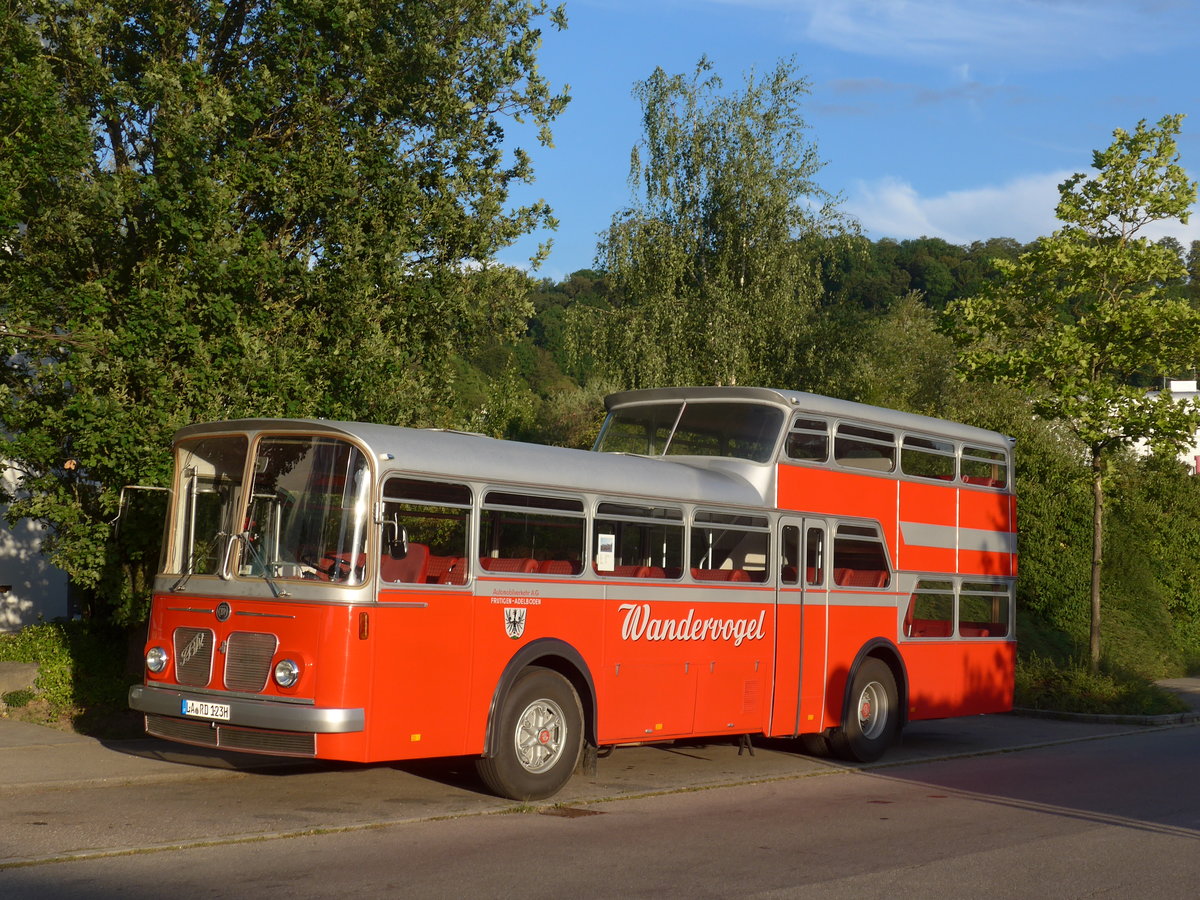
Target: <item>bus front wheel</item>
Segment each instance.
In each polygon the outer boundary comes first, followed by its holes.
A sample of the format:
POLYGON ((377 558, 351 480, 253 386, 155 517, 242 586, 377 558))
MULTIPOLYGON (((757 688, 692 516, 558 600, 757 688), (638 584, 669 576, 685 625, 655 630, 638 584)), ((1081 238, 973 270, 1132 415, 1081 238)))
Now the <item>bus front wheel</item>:
POLYGON ((477 760, 476 769, 487 787, 498 795, 516 800, 541 800, 553 795, 567 783, 576 767, 582 747, 582 708, 578 695, 568 680, 553 670, 531 666, 518 677, 505 698, 496 724, 500 740, 495 755, 477 760))
POLYGON ((877 760, 894 741, 899 729, 900 714, 896 684, 891 668, 880 659, 872 657, 865 659, 854 675, 849 696, 850 706, 845 712, 843 726, 830 736, 831 747, 838 756, 851 761, 870 762, 877 760))

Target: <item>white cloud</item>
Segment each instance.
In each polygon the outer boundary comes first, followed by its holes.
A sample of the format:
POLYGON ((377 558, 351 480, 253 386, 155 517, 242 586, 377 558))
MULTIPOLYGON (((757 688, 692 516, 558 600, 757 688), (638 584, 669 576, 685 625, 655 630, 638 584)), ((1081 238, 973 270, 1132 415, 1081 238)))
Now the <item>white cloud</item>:
MULTIPOLYGON (((901 240, 922 237, 939 237, 953 244, 965 245, 977 240, 1008 237, 1024 243, 1049 234, 1061 226, 1054 213, 1059 197, 1057 187, 1073 172, 1064 171, 1017 178, 1003 184, 951 191, 935 196, 923 196, 909 183, 896 178, 887 178, 871 182, 859 181, 853 186, 844 209, 858 219, 867 235, 874 239, 889 237, 901 240)), ((1186 247, 1194 240, 1200 240, 1200 210, 1194 209, 1188 226, 1175 222, 1159 223, 1144 233, 1151 238, 1173 236, 1186 247)))
POLYGON ((1183 40, 1195 22, 1196 7, 1186 0, 929 0, 715 0, 722 3, 775 10, 796 17, 806 39, 850 52, 879 57, 963 65, 964 60, 1063 64, 1067 61, 1119 57, 1162 49, 1164 44, 1183 40))

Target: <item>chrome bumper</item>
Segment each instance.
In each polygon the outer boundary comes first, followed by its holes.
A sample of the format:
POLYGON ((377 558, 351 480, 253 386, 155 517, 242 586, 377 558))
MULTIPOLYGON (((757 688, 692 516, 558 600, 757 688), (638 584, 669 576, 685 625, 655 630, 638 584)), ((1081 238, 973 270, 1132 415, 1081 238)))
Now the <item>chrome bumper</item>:
POLYGON ((196 721, 216 721, 194 716, 183 716, 182 711, 186 700, 221 703, 230 706, 230 719, 220 720, 220 724, 284 731, 315 733, 347 733, 364 731, 365 715, 363 708, 325 708, 281 702, 271 699, 251 699, 207 693, 197 693, 146 685, 134 685, 129 689, 128 701, 130 708, 143 713, 189 719, 196 721))

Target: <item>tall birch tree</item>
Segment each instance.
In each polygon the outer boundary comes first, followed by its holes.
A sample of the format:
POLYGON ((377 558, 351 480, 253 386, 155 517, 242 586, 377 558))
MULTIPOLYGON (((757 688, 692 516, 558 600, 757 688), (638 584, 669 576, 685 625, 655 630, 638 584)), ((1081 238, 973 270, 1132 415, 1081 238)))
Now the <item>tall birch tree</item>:
POLYGON ((614 300, 608 307, 575 309, 571 333, 576 355, 588 355, 604 375, 632 387, 696 383, 727 384, 790 380, 796 367, 796 349, 820 295, 816 239, 844 227, 833 198, 815 181, 822 164, 801 111, 810 86, 788 59, 762 77, 750 72, 739 89, 727 92, 708 59, 701 59, 690 77, 657 70, 633 89, 642 107, 643 137, 632 153, 629 180, 633 195, 631 204, 617 212, 599 247, 599 264, 612 285, 614 300))

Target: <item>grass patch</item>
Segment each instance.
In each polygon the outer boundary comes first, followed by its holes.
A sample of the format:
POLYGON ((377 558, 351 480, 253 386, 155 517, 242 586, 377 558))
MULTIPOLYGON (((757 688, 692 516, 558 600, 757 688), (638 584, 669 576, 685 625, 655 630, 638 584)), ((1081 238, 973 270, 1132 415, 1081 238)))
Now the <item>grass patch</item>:
POLYGON ((29 689, 20 689, 0 695, 0 699, 7 708, 22 708, 28 706, 35 697, 34 691, 29 689))
POLYGON ((1157 715, 1188 711, 1189 707, 1180 698, 1143 678, 1118 672, 1104 671, 1092 676, 1086 665, 1076 662, 1057 661, 1034 654, 1021 656, 1016 669, 1015 705, 1024 708, 1080 713, 1136 715, 1157 715))

